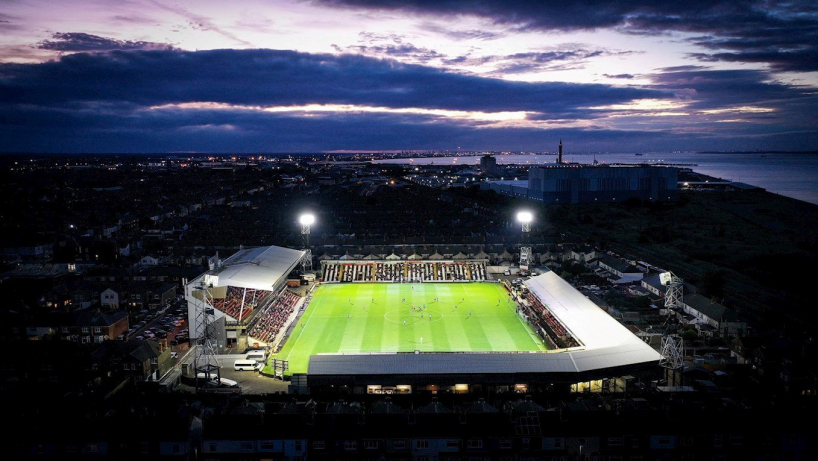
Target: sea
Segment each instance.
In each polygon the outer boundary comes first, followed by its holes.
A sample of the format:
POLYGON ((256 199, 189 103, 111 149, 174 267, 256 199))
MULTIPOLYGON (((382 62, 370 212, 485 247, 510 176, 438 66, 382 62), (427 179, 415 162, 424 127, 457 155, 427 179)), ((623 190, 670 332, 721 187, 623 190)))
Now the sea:
MULTIPOLYGON (((602 164, 634 164, 677 165, 683 168, 689 168, 696 172, 725 180, 744 183, 763 188, 767 191, 818 205, 818 153, 710 153, 674 152, 670 153, 587 153, 563 154, 563 161, 582 164, 592 164, 596 161, 602 164)), ((426 165, 479 165, 480 155, 470 156, 429 157, 376 160, 375 163, 392 163, 426 165)), ((556 154, 496 154, 497 164, 539 165, 554 164, 557 158, 556 154)))

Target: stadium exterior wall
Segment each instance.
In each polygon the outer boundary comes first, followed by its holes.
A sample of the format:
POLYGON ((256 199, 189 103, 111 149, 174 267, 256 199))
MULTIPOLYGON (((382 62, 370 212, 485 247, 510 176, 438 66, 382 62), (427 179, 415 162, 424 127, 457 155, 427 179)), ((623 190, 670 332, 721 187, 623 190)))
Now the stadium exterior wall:
MULTIPOLYGON (((418 363, 420 370, 413 367, 402 373, 366 373, 366 369, 379 366, 363 356, 357 357, 360 373, 307 373, 307 385, 313 392, 331 392, 344 386, 361 389, 371 385, 389 386, 408 385, 415 387, 438 386, 445 387, 460 384, 501 387, 525 384, 531 387, 555 387, 567 390, 574 383, 631 376, 647 381, 658 379, 661 371, 656 361, 582 371, 565 372, 549 371, 513 371, 499 368, 496 372, 485 372, 484 366, 475 366, 473 370, 469 370, 468 359, 459 361, 463 365, 456 370, 443 373, 433 373, 423 372, 421 368, 433 368, 426 365, 433 363, 443 355, 458 355, 426 353, 419 355, 425 364, 418 363)), ((327 355, 319 357, 325 367, 336 360, 348 360, 349 357, 327 355)), ((491 353, 494 359, 509 362, 519 353, 491 353)), ((407 353, 402 355, 412 356, 416 354, 407 353)))

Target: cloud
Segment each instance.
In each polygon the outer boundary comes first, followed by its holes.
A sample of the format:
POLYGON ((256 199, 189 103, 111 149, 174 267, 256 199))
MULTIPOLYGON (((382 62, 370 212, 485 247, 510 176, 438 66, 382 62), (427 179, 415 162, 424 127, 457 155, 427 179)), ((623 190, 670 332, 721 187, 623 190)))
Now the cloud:
POLYGON ((470 15, 481 17, 496 24, 509 25, 519 30, 567 31, 612 28, 628 34, 649 35, 663 35, 673 33, 699 34, 690 42, 717 52, 693 54, 693 57, 708 61, 758 62, 767 64, 775 71, 815 71, 818 67, 818 10, 814 1, 742 0, 695 0, 680 2, 656 2, 652 0, 628 0, 613 2, 606 0, 589 0, 581 2, 546 2, 534 0, 445 0, 315 0, 320 4, 343 8, 395 10, 416 14, 457 16, 470 15))
POLYGON ((142 41, 133 41, 117 40, 84 33, 54 33, 51 40, 46 40, 39 43, 37 47, 41 49, 64 52, 82 52, 101 51, 124 50, 168 50, 173 49, 173 45, 142 41))
POLYGON ((107 53, 79 53, 63 56, 58 60, 37 64, 1 64, 0 101, 17 104, 62 105, 85 102, 115 101, 147 106, 187 102, 214 102, 257 105, 350 104, 392 107, 420 107, 438 109, 495 111, 543 111, 596 104, 610 104, 648 97, 672 97, 660 91, 599 85, 551 82, 541 83, 516 82, 451 73, 439 69, 353 55, 331 55, 272 50, 222 50, 200 51, 162 50, 158 51, 114 51, 107 53))
MULTIPOLYGON (((273 50, 235 50, 185 51, 173 49, 74 53, 40 64, 0 63, 0 135, 3 151, 148 152, 191 150, 207 152, 272 152, 347 149, 444 149, 451 148, 540 150, 560 137, 573 136, 577 150, 627 141, 627 149, 730 149, 730 141, 755 139, 759 149, 776 140, 778 148, 801 148, 818 139, 816 95, 807 89, 770 81, 768 74, 758 71, 716 71, 692 67, 646 75, 652 83, 644 88, 548 82, 529 83, 458 74, 431 67, 356 55, 314 54, 273 50), (788 140, 782 133, 800 133, 788 140)), ((528 56, 533 61, 548 61, 546 56, 528 56)))
POLYGON ((748 50, 740 52, 728 53, 691 53, 689 56, 704 62, 715 62, 719 61, 732 62, 751 62, 768 64, 772 70, 777 71, 808 72, 813 72, 818 71, 818 48, 795 51, 765 50, 748 50))
POLYGON ((503 76, 522 73, 554 71, 583 68, 590 59, 606 56, 625 56, 636 52, 604 49, 583 44, 567 43, 553 46, 542 50, 501 55, 480 55, 472 51, 467 54, 453 57, 429 48, 418 47, 408 41, 404 36, 396 34, 381 34, 369 32, 361 32, 358 36, 358 45, 341 46, 336 44, 332 45, 333 49, 339 53, 352 53, 366 56, 396 59, 404 63, 426 64, 442 66, 455 66, 461 69, 465 68, 474 73, 490 76, 503 76), (485 70, 488 65, 492 70, 485 70))
POLYGON ((0 31, 12 32, 13 31, 22 30, 23 27, 20 22, 22 20, 18 17, 10 15, 0 12, 0 31))
POLYGON ((728 105, 773 104, 780 106, 799 100, 817 100, 813 90, 771 81, 767 72, 752 70, 709 70, 691 69, 656 73, 648 76, 652 82, 651 88, 685 94, 694 101, 693 108, 708 109, 728 105))
POLYGON ((444 27, 438 24, 431 22, 425 22, 419 25, 420 29, 447 37, 454 40, 494 40, 506 36, 505 33, 479 29, 459 29, 448 27, 444 27))
POLYGON ((236 35, 219 27, 207 17, 193 13, 184 7, 176 5, 170 6, 166 5, 155 0, 148 1, 161 9, 180 16, 188 20, 187 26, 195 30, 211 31, 234 41, 239 44, 246 46, 253 46, 250 42, 242 39, 236 35))
POLYGON ((635 75, 631 74, 603 74, 603 76, 607 78, 618 79, 631 79, 635 78, 635 75))
POLYGON ((395 34, 379 34, 368 32, 360 32, 358 38, 359 45, 352 45, 346 46, 332 45, 333 49, 340 53, 350 53, 373 57, 388 58, 393 58, 405 62, 426 64, 434 60, 445 58, 445 55, 433 50, 426 48, 421 48, 405 41, 403 36, 395 34))
MULTIPOLYGON (((818 139, 815 131, 795 137, 788 133, 746 131, 733 135, 698 130, 688 133, 683 130, 608 129, 603 126, 545 129, 516 128, 482 129, 471 125, 436 123, 426 116, 367 114, 353 114, 316 118, 293 117, 287 114, 233 113, 218 111, 139 111, 128 117, 114 118, 89 112, 66 112, 55 122, 53 113, 31 110, 23 114, 26 122, 16 125, 0 124, 5 151, 52 152, 115 152, 138 153, 185 151, 266 153, 273 152, 316 152, 341 149, 368 150, 419 149, 505 150, 552 150, 560 137, 574 151, 611 151, 613 145, 628 150, 671 150, 680 148, 704 150, 808 148, 813 147, 818 139)), ((0 109, 0 120, 10 115, 0 109)))
POLYGON ((490 56, 482 58, 485 63, 491 62, 496 63, 497 67, 495 74, 503 75, 521 73, 553 71, 584 68, 588 61, 594 58, 608 56, 622 56, 635 53, 630 51, 617 51, 602 49, 595 49, 587 48, 583 45, 573 44, 565 44, 551 50, 534 52, 518 53, 500 56, 490 56))
POLYGON ((130 15, 115 15, 111 17, 111 20, 115 22, 136 25, 142 25, 155 24, 157 20, 149 17, 137 14, 132 14, 130 15))
POLYGON ((742 135, 753 136, 769 133, 800 132, 798 143, 818 133, 818 94, 811 88, 771 81, 767 72, 752 70, 714 70, 688 69, 669 72, 661 72, 647 76, 652 81, 651 88, 672 92, 677 95, 677 100, 684 103, 684 110, 691 115, 687 118, 675 119, 674 123, 681 127, 706 127, 720 133, 728 132, 736 136, 742 135), (738 124, 727 131, 721 128, 714 128, 714 124, 726 121, 738 124))

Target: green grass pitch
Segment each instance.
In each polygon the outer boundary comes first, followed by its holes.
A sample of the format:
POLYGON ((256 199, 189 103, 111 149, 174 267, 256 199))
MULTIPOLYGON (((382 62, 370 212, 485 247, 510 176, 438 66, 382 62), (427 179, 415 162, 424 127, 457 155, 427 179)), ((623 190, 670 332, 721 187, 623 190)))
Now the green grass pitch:
POLYGON ((495 283, 431 283, 399 284, 373 283, 324 284, 316 288, 310 304, 284 346, 274 358, 288 360, 290 373, 306 373, 310 355, 325 353, 408 352, 417 350, 428 352, 518 351, 542 351, 548 349, 536 334, 515 314, 515 305, 502 285, 495 283))

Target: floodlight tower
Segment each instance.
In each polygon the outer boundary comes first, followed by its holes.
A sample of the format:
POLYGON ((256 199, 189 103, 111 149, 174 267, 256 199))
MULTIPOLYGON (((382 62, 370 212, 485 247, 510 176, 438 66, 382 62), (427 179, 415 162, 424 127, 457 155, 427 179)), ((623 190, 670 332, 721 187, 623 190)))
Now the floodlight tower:
POLYGON ((666 287, 665 296, 665 307, 669 309, 675 307, 681 307, 683 302, 683 280, 671 272, 669 271, 660 274, 660 284, 666 287))
POLYGON ((215 314, 213 305, 212 284, 205 285, 203 279, 197 287, 200 290, 201 298, 197 300, 195 311, 196 321, 196 346, 194 358, 194 368, 196 375, 195 383, 197 388, 202 384, 214 378, 220 378, 219 366, 215 349, 213 345, 214 341, 212 329, 212 325, 215 320, 215 314), (205 380, 200 380, 199 375, 203 374, 205 380))
POLYGON ((299 221, 301 225, 302 247, 305 252, 305 254, 301 262, 303 273, 312 269, 312 261, 311 250, 309 242, 310 231, 310 227, 315 221, 315 215, 307 213, 300 216, 299 221))
POLYGON ((665 376, 668 386, 682 386, 682 373, 684 365, 683 356, 684 358, 684 349, 683 338, 677 335, 665 335, 662 339, 660 366, 665 369, 665 376))
MULTIPOLYGON (((665 377, 669 386, 678 386, 682 385, 682 375, 684 351, 683 339, 677 335, 665 335, 662 339, 662 343, 660 364, 665 370, 665 377)), ((667 271, 660 274, 660 284, 665 287, 665 307, 667 310, 667 319, 665 323, 670 319, 673 314, 670 308, 681 308, 683 303, 683 280, 671 272, 667 271)))
POLYGON ((527 271, 530 263, 531 262, 532 248, 529 243, 530 225, 533 220, 533 216, 531 212, 526 211, 522 211, 517 214, 517 219, 522 225, 522 237, 520 251, 520 259, 519 266, 521 270, 527 271))

